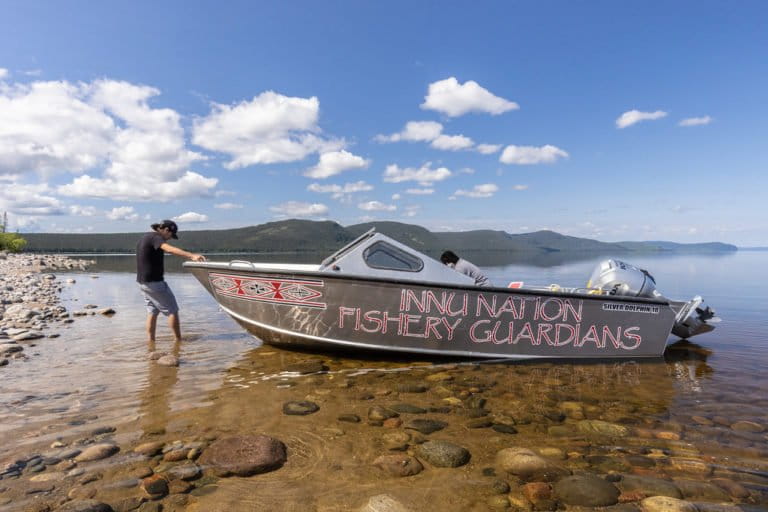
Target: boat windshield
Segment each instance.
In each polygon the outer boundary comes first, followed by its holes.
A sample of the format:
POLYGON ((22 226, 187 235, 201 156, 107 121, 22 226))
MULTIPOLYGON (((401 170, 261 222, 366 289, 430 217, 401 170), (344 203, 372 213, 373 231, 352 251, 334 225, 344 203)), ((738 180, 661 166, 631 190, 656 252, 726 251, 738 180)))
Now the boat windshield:
POLYGON ((378 269, 403 271, 414 272, 419 272, 424 268, 424 264, 421 259, 402 250, 384 241, 377 241, 366 248, 363 254, 364 260, 368 266, 378 269))

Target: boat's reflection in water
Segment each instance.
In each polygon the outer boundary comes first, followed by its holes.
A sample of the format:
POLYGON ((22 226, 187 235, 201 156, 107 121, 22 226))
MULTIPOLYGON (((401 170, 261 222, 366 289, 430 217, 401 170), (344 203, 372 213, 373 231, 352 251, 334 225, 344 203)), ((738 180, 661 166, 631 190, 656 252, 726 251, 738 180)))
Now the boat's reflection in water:
POLYGON ((686 340, 680 340, 669 345, 665 351, 664 358, 673 371, 672 375, 675 379, 686 391, 699 393, 703 391, 702 384, 703 379, 713 376, 714 368, 707 363, 707 359, 712 354, 712 350, 706 348, 686 340))

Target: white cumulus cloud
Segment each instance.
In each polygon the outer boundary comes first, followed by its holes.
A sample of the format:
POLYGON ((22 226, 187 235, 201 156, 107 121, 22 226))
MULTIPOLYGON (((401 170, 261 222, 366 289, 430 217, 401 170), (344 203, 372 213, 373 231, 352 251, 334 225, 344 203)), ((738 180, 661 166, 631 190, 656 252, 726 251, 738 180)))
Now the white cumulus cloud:
POLYGON ((41 81, 0 86, 0 174, 67 172, 80 175, 71 183, 58 188, 58 193, 78 197, 94 197, 116 199, 168 200, 181 197, 207 195, 218 181, 189 171, 190 164, 206 157, 187 148, 179 114, 170 109, 149 107, 148 100, 160 94, 158 90, 152 87, 105 79, 87 83, 72 84, 65 81, 41 81), (163 195, 169 188, 176 194, 171 197, 163 195))
POLYGON ((195 120, 193 127, 193 142, 206 149, 228 155, 232 159, 224 165, 229 169, 243 168, 251 165, 298 161, 313 153, 338 150, 345 146, 343 141, 323 138, 318 126, 319 110, 319 100, 315 97, 305 98, 285 96, 272 91, 266 91, 252 99, 235 105, 213 104, 209 115, 195 120))
POLYGON ((413 217, 417 215, 421 208, 417 205, 410 205, 405 207, 403 213, 403 217, 413 217))
POLYGON ((455 151, 471 148, 474 144, 473 140, 463 135, 441 135, 431 142, 431 146, 437 149, 455 151))
POLYGON ((373 190, 373 186, 363 181, 359 181, 352 183, 347 183, 343 186, 336 184, 322 185, 318 183, 313 183, 308 186, 307 190, 318 193, 329 193, 333 199, 341 199, 347 197, 351 194, 373 190))
POLYGON ((243 208, 242 204, 227 202, 222 203, 214 204, 214 207, 218 209, 228 210, 239 209, 243 208))
POLYGON ((476 148, 479 153, 484 154, 492 154, 497 152, 501 149, 502 145, 496 144, 478 144, 476 148))
POLYGON ((321 154, 317 165, 304 173, 305 176, 317 179, 322 179, 327 178, 348 170, 362 169, 367 168, 370 162, 362 157, 355 155, 345 150, 340 150, 321 154))
POLYGON ((9 71, 5 68, 0 68, 0 81, 8 76, 9 76, 9 71))
POLYGON ((400 132, 389 135, 376 135, 375 140, 382 143, 403 141, 416 142, 430 142, 431 147, 442 150, 456 151, 471 148, 474 144, 472 139, 463 135, 448 135, 442 133, 443 125, 437 122, 431 121, 409 121, 400 132))
POLYGON ((383 182, 397 183, 407 181, 414 181, 423 186, 430 186, 432 183, 444 180, 452 176, 452 172, 443 166, 436 169, 431 169, 431 163, 428 163, 419 168, 401 168, 395 164, 391 164, 386 167, 383 177, 383 182))
POLYGON ((87 175, 75 178, 72 183, 58 187, 58 192, 63 195, 77 197, 109 198, 119 200, 161 201, 165 202, 184 197, 202 197, 208 195, 218 182, 217 178, 207 178, 194 172, 186 171, 183 175, 174 181, 160 182, 145 176, 133 183, 119 179, 108 178, 100 179, 91 177, 87 175))
POLYGON ((681 120, 677 125, 684 127, 697 126, 706 125, 710 124, 713 120, 708 114, 707 116, 688 118, 681 120))
POLYGON ((275 206, 271 206, 270 210, 282 217, 315 217, 324 215, 328 213, 328 208, 326 205, 319 203, 310 203, 294 201, 288 201, 275 206))
POLYGON ((528 185, 521 184, 517 184, 513 186, 512 189, 516 191, 520 191, 528 189, 528 185))
POLYGON ((553 163, 560 158, 566 158, 569 156, 567 152, 552 145, 545 145, 540 147, 530 146, 523 146, 509 145, 503 151, 499 159, 500 162, 508 164, 515 164, 519 165, 549 163, 553 163))
POLYGON ((128 221, 132 222, 139 219, 139 215, 132 206, 123 206, 119 207, 115 207, 111 210, 106 213, 107 218, 111 220, 120 221, 128 221))
POLYGON ((358 206, 359 209, 367 211, 395 211, 398 207, 395 205, 388 205, 378 201, 369 201, 367 202, 359 203, 358 206))
POLYGON ((429 195, 433 194, 435 190, 432 188, 410 188, 405 191, 406 194, 417 195, 429 195))
POLYGON ((68 209, 68 214, 75 216, 90 217, 98 215, 99 213, 95 207, 91 206, 71 205, 68 209))
POLYGON ((615 121, 617 128, 622 129, 642 121, 651 120, 656 120, 667 116, 667 112, 659 110, 652 112, 644 112, 635 110, 625 112, 615 121))
POLYGON ((207 215, 198 213, 197 212, 189 211, 174 217, 173 216, 173 220, 179 223, 203 223, 208 222, 209 218, 207 215))
POLYGON ((401 132, 390 135, 378 135, 374 138, 379 142, 417 141, 424 142, 429 142, 441 135, 443 128, 443 124, 432 121, 409 121, 405 126, 401 132))
POLYGON ((428 94, 420 108, 438 111, 452 117, 457 117, 470 112, 482 112, 496 115, 519 108, 519 104, 494 95, 482 87, 477 82, 470 80, 461 85, 454 76, 446 79, 431 83, 428 88, 428 94))
POLYGON ((67 209, 60 200, 52 195, 49 187, 45 184, 26 184, 14 183, 9 185, 5 184, 0 188, 0 211, 7 212, 21 216, 44 216, 63 215, 67 213, 67 209))
POLYGON ((474 186, 471 190, 467 190, 461 189, 457 190, 454 194, 456 196, 464 196, 474 198, 485 198, 492 197, 498 190, 498 186, 489 182, 488 184, 482 184, 474 186))

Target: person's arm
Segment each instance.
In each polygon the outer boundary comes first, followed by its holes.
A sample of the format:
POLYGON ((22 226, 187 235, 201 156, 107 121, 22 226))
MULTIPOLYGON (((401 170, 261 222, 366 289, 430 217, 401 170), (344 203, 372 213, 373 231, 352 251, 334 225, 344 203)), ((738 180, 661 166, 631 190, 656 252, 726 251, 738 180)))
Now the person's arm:
POLYGON ((169 253, 195 261, 206 261, 205 257, 201 254, 189 252, 171 245, 165 241, 160 247, 163 251, 169 253))

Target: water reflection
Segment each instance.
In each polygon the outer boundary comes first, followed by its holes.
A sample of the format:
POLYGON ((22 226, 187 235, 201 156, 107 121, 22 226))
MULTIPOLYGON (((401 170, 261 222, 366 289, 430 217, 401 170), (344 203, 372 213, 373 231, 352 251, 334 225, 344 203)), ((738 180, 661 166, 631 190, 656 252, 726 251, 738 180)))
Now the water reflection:
POLYGON ((695 343, 685 340, 680 340, 666 347, 664 357, 673 370, 676 380, 686 392, 699 393, 703 392, 703 380, 712 377, 715 371, 713 367, 707 364, 708 357, 714 352, 695 343))
MULTIPOLYGON (((145 436, 164 433, 169 421, 169 414, 171 410, 171 397, 173 389, 178 381, 178 366, 173 365, 169 366, 158 364, 157 357, 163 355, 157 352, 156 342, 148 342, 148 362, 147 381, 145 386, 140 393, 140 403, 139 408, 140 424, 145 436)), ((180 355, 180 342, 173 342, 170 354, 178 359, 180 355)))

